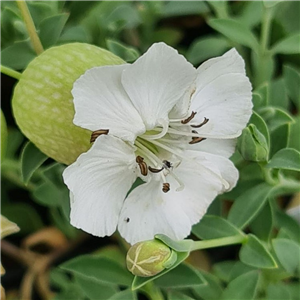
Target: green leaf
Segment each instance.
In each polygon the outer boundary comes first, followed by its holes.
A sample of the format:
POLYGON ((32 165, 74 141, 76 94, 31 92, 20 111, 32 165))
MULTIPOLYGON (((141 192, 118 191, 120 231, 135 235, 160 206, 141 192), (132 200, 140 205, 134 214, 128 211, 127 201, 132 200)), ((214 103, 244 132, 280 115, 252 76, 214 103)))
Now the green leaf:
POLYGON ((4 160, 6 152, 7 146, 7 137, 8 135, 6 122, 5 117, 1 109, 1 164, 3 160, 4 160))
POLYGON ((140 54, 139 53, 135 48, 126 46, 116 41, 110 40, 109 39, 106 41, 108 49, 109 50, 126 61, 129 62, 131 62, 137 59, 138 58, 140 54))
POLYGON ((256 294, 257 287, 259 278, 259 273, 256 271, 251 271, 240 276, 231 281, 228 286, 224 291, 221 298, 222 300, 229 299, 227 300, 240 299, 246 300, 250 299, 254 299, 256 294))
POLYGON ((270 88, 269 92, 270 92, 269 100, 270 104, 271 105, 275 107, 281 107, 279 108, 286 110, 284 111, 288 111, 289 107, 289 102, 285 85, 283 77, 280 78, 275 80, 274 80, 271 82, 269 88, 270 88))
POLYGON ((229 275, 229 281, 231 281, 238 277, 251 271, 255 270, 255 268, 251 266, 245 264, 240 261, 236 261, 233 267, 228 275, 229 275))
POLYGON ((289 148, 293 148, 299 151, 300 151, 300 139, 299 141, 300 133, 300 115, 299 115, 294 118, 294 123, 292 123, 290 129, 290 133, 288 145, 289 148))
POLYGON ((204 14, 210 11, 206 3, 201 1, 171 1, 166 3, 165 4, 162 11, 162 15, 165 17, 183 16, 186 15, 204 14))
MULTIPOLYGON (((131 289, 128 289, 117 293, 111 297, 106 300, 137 300, 136 294, 135 292, 130 290, 131 289)), ((96 299, 99 300, 99 299, 100 298, 96 299)))
POLYGON ((250 226, 251 230, 257 237, 266 241, 268 241, 272 231, 273 225, 273 217, 272 210, 269 200, 267 203, 258 214, 251 223, 250 226))
POLYGON ((237 228, 228 221, 225 219, 221 217, 212 215, 205 215, 198 224, 194 225, 192 231, 197 237, 205 240, 206 239, 212 239, 225 237, 237 235, 243 235, 243 233, 237 228))
POLYGON ((182 264, 175 268, 163 276, 155 280, 155 284, 159 287, 164 288, 189 288, 203 284, 207 283, 206 282, 201 275, 201 274, 196 271, 193 267, 186 264, 182 264))
POLYGON ((228 219, 231 223, 235 225, 239 228, 242 229, 258 214, 265 204, 271 192, 273 187, 265 183, 256 186, 248 190, 238 197, 235 201, 229 212, 228 219))
POLYGON ((109 259, 95 255, 83 255, 70 260, 60 265, 61 268, 70 272, 102 284, 113 284, 125 286, 130 286, 133 277, 130 272, 123 268, 117 263, 109 259))
POLYGON ((198 270, 198 271, 204 278, 207 282, 207 284, 205 285, 201 285, 192 289, 195 295, 196 294, 197 295, 196 299, 199 299, 199 296, 201 299, 208 300, 213 300, 220 299, 220 295, 222 294, 222 288, 217 277, 209 273, 202 271, 198 270))
MULTIPOLYGON (((287 287, 283 284, 279 282, 275 284, 269 284, 267 288, 267 299, 272 300, 292 300, 292 297, 287 287)), ((299 288, 298 291, 299 293, 299 288)))
POLYGON ((274 259, 270 253, 257 237, 251 234, 248 235, 248 240, 241 248, 239 255, 241 261, 246 264, 257 268, 264 268, 262 269, 269 268, 277 268, 277 265, 274 259))
POLYGON ((298 32, 297 34, 293 34, 286 37, 278 42, 272 47, 271 52, 274 54, 299 54, 300 52, 300 35, 298 32))
POLYGON ((288 96, 289 96, 298 109, 300 108, 300 83, 299 85, 300 79, 300 72, 296 69, 290 66, 284 64, 283 69, 283 75, 286 88, 288 96))
POLYGON ((290 130, 291 124, 289 123, 287 123, 283 125, 279 127, 278 127, 271 132, 271 142, 270 157, 272 157, 280 150, 287 147, 288 143, 288 139, 290 134, 290 130))
POLYGON ((2 211, 1 213, 11 221, 17 224, 20 228, 20 234, 26 235, 36 231, 44 227, 42 220, 40 216, 33 207, 27 204, 23 203, 18 203, 14 204, 10 203, 9 205, 2 206, 2 211))
POLYGON ((263 11, 263 6, 261 1, 246 1, 243 3, 245 7, 235 18, 240 22, 246 25, 247 27, 252 28, 260 23, 262 19, 263 11))
POLYGON ((230 274, 236 263, 236 261, 222 261, 213 265, 213 273, 219 278, 223 281, 226 282, 230 281, 230 274))
POLYGON ((141 277, 135 276, 133 281, 132 284, 132 290, 135 290, 140 288, 146 284, 164 275, 172 270, 182 263, 189 255, 189 252, 178 252, 177 255, 177 259, 175 263, 170 268, 166 269, 160 273, 157 274, 157 275, 150 277, 141 277))
POLYGON ((195 40, 189 48, 187 53, 186 56, 188 60, 189 61, 193 64, 198 64, 212 57, 218 56, 223 54, 230 46, 227 40, 221 36, 213 35, 211 36, 205 36, 195 40))
POLYGON ((282 239, 274 239, 272 242, 273 247, 277 257, 282 266, 286 269, 285 270, 291 274, 295 274, 296 272, 299 276, 300 270, 300 263, 299 259, 300 255, 300 245, 293 241, 294 240, 282 239))
POLYGON ((170 300, 194 300, 194 299, 180 292, 176 291, 169 291, 168 294, 167 299, 170 300))
POLYGON ((180 30, 168 28, 158 28, 153 34, 152 39, 153 43, 156 42, 164 42, 169 45, 172 46, 176 46, 181 40, 183 36, 183 34, 180 30))
POLYGON ((82 276, 75 276, 75 280, 76 284, 80 287, 83 292, 88 298, 92 300, 96 300, 100 299, 99 296, 102 299, 108 299, 118 293, 120 291, 115 286, 104 284, 99 283, 82 276))
POLYGON ((23 41, 21 42, 17 42, 1 51, 1 64, 10 68, 17 70, 23 70, 26 68, 30 61, 32 61, 36 56, 35 52, 33 50, 30 45, 29 41, 23 41))
POLYGON ((286 149, 282 149, 275 154, 270 161, 266 167, 271 168, 282 169, 289 170, 300 171, 300 152, 294 149, 288 148, 284 148, 286 149))
POLYGON ((64 14, 60 14, 53 16, 47 18, 42 21, 39 27, 39 36, 43 46, 46 49, 54 45, 55 45, 59 38, 66 23, 69 16, 69 14, 65 13, 64 14))
POLYGON ((33 143, 29 142, 25 145, 25 146, 22 152, 21 157, 21 171, 22 181, 26 184, 28 183, 34 172, 35 171, 45 162, 48 157, 39 150, 33 143))
POLYGON ((241 23, 235 20, 229 19, 210 19, 207 24, 228 38, 232 41, 251 48, 252 50, 257 51, 258 51, 259 47, 258 41, 251 31, 250 31, 248 27, 241 23))

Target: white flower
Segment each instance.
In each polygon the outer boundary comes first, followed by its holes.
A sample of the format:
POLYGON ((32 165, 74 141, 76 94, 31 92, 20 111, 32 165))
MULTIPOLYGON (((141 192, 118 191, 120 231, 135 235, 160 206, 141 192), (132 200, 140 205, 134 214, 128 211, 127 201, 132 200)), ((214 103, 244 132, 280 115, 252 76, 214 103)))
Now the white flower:
POLYGON ((238 172, 229 158, 233 154, 235 147, 235 138, 240 135, 252 112, 251 93, 251 85, 245 74, 244 61, 234 48, 222 56, 209 60, 196 69, 172 48, 162 43, 153 45, 147 52, 132 64, 98 67, 89 70, 75 82, 72 92, 74 99, 75 111, 74 124, 93 131, 92 141, 96 140, 90 150, 79 157, 75 163, 67 167, 63 175, 71 195, 71 222, 74 226, 97 236, 111 235, 117 228, 122 236, 131 244, 144 240, 152 239, 158 233, 164 234, 174 239, 182 239, 190 233, 191 226, 199 221, 217 195, 234 187, 238 178, 238 172), (145 182, 125 197, 138 176, 145 182))

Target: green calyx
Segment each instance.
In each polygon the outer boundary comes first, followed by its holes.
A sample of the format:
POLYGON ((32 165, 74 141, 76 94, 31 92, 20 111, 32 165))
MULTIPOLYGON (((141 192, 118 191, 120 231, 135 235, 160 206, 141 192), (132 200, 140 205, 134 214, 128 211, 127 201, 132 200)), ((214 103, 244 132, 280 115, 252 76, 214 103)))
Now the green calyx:
POLYGON ((73 98, 71 92, 74 82, 89 69, 97 66, 116 65, 126 63, 121 59, 110 52, 92 45, 80 43, 72 43, 48 49, 30 63, 23 73, 15 89, 12 103, 14 116, 18 125, 25 136, 37 146, 45 154, 59 162, 70 164, 74 162, 80 154, 87 151, 90 146, 90 138, 91 132, 76 126, 73 124, 74 112, 73 98))

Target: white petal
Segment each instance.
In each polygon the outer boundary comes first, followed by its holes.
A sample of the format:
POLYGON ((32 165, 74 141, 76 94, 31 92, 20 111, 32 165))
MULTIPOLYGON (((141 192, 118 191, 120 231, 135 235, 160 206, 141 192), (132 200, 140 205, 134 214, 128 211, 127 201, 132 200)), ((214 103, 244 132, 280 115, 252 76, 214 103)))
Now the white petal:
POLYGON ((175 171, 177 176, 184 182, 185 188, 181 191, 176 191, 178 184, 172 177, 168 176, 167 180, 170 184, 171 190, 166 193, 162 193, 162 182, 153 180, 148 183, 140 186, 134 190, 132 192, 125 201, 120 216, 120 220, 118 226, 120 233, 129 243, 133 244, 139 241, 145 240, 153 238, 155 234, 164 234, 175 240, 179 240, 184 238, 190 233, 192 225, 198 222, 205 213, 210 204, 222 189, 222 184, 218 177, 211 171, 194 161, 183 161, 175 171))
POLYGON ((74 99, 75 111, 74 124, 93 131, 101 129, 109 129, 109 133, 125 140, 133 142, 137 136, 145 132, 145 126, 140 116, 128 97, 121 83, 121 74, 129 65, 118 65, 116 66, 110 66, 96 67, 89 70, 75 82, 72 92, 74 99))
POLYGON ((160 119, 168 121, 168 114, 174 106, 186 93, 192 85, 196 75, 196 69, 181 55, 179 55, 177 51, 163 43, 157 43, 150 47, 148 51, 135 62, 123 71, 122 81, 123 85, 131 100, 140 114, 145 124, 147 129, 153 129, 157 124, 161 124, 160 119))
POLYGON ((188 149, 191 150, 205 152, 222 156, 228 158, 235 152, 235 149, 237 140, 235 139, 217 139, 207 138, 209 139, 204 140, 199 143, 190 145, 188 145, 188 149))
POLYGON ((197 130, 201 135, 201 133, 207 137, 217 138, 238 136, 246 125, 252 113, 252 103, 251 84, 245 74, 244 62, 234 48, 221 57, 212 59, 208 61, 199 67, 198 72, 196 92, 193 96, 190 110, 198 112, 191 124, 201 123, 205 118, 209 118, 209 122, 197 130))
POLYGON ((223 156, 210 153, 206 152, 194 151, 187 150, 184 154, 191 158, 197 158, 198 163, 201 163, 205 167, 215 173, 220 175, 223 181, 225 181, 226 185, 224 184, 221 192, 230 191, 236 185, 239 175, 238 171, 231 160, 223 156))
POLYGON ((79 156, 76 162, 66 168, 63 174, 64 181, 73 195, 71 198, 71 224, 76 227, 80 228, 89 233, 98 236, 111 235, 116 229, 119 214, 124 200, 128 191, 136 178, 136 166, 135 161, 134 148, 128 145, 121 140, 110 136, 99 136, 89 151, 79 156))

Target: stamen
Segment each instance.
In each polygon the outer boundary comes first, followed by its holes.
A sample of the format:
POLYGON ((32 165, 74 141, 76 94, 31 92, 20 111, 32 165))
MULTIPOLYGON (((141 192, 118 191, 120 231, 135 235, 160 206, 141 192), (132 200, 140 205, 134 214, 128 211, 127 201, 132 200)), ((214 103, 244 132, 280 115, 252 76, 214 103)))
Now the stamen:
POLYGON ((159 134, 151 135, 143 134, 145 135, 140 136, 141 138, 145 137, 149 140, 155 139, 159 139, 163 137, 168 131, 168 123, 164 120, 159 120, 161 123, 163 127, 164 128, 159 128, 161 127, 157 128, 162 130, 161 131, 159 134))
MULTIPOLYGON (((241 131, 240 129, 237 133, 230 135, 218 135, 220 136, 214 135, 212 137, 212 135, 204 133, 201 133, 201 137, 197 132, 197 135, 194 131, 192 132, 186 132, 177 130, 169 127, 168 133, 178 135, 195 137, 199 137, 223 139, 230 139, 235 138, 241 135, 241 131)), ((153 141, 152 143, 154 143, 153 141)))
POLYGON ((192 139, 193 140, 188 143, 191 144, 195 144, 200 142, 204 140, 206 140, 206 138, 197 137, 193 137, 192 139))
POLYGON ((148 167, 149 171, 151 171, 153 173, 158 173, 162 171, 163 169, 164 171, 164 167, 163 167, 160 169, 153 168, 150 166, 148 167))
POLYGON ((163 187, 162 190, 165 194, 166 193, 170 190, 170 184, 168 183, 163 183, 163 187))
POLYGON ((171 162, 167 161, 168 160, 163 160, 164 166, 164 167, 168 169, 172 167, 172 166, 171 162))
POLYGON ((209 120, 208 118, 204 117, 204 120, 201 124, 197 125, 189 125, 194 128, 199 128, 206 124, 209 120))
POLYGON ((105 134, 103 135, 107 135, 109 132, 109 130, 107 129, 99 129, 101 130, 97 130, 93 132, 92 132, 90 140, 90 143, 93 143, 99 136, 105 134))
POLYGON ((147 176, 148 172, 147 164, 144 162, 144 158, 140 157, 142 156, 137 156, 136 158, 136 162, 137 162, 140 168, 141 173, 143 176, 147 176))
POLYGON ((192 111, 191 115, 187 118, 183 120, 181 120, 182 125, 183 124, 186 124, 190 122, 194 117, 197 113, 197 112, 192 111))

